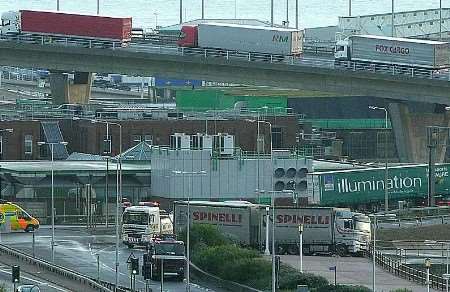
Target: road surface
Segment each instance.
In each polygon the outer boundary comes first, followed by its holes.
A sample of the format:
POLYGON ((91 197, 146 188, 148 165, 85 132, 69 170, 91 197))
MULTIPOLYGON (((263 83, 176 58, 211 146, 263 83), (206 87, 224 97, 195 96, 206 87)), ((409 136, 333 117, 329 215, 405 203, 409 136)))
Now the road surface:
MULTIPOLYGON (((67 267, 94 278, 98 277, 102 280, 112 283, 115 281, 115 239, 114 235, 105 234, 103 235, 92 235, 87 232, 85 228, 61 227, 57 227, 55 234, 55 264, 67 267), (97 254, 99 255, 100 275, 97 273, 97 254)), ((142 257, 144 253, 144 249, 129 249, 120 243, 119 256, 119 282, 121 286, 129 287, 130 283, 130 276, 126 262, 131 253, 140 259, 140 265, 142 265, 142 257)), ((0 244, 1 243, 26 252, 32 255, 32 233, 19 232, 19 233, 1 234, 0 244)), ((35 234, 35 255, 40 258, 51 261, 51 229, 47 226, 42 226, 35 234)), ((186 282, 178 282, 174 279, 167 278, 164 282, 163 291, 168 291, 173 292, 186 290, 186 282)), ((136 278, 136 288, 144 291, 145 283, 142 276, 138 275, 136 278)), ((191 283, 191 292, 197 292, 213 291, 191 283)), ((150 287, 156 292, 161 290, 160 281, 150 281, 150 287)))
MULTIPOLYGON (((329 268, 333 266, 337 267, 337 284, 360 285, 372 288, 372 263, 369 259, 356 257, 319 256, 303 256, 303 265, 304 271, 325 277, 330 283, 334 283, 334 271, 330 271, 329 268)), ((388 292, 394 289, 403 288, 407 288, 415 292, 422 292, 426 290, 426 287, 417 284, 397 277, 377 267, 376 270, 376 292, 388 292)), ((281 261, 299 270, 299 256, 281 256, 281 261)), ((430 290, 436 292, 436 290, 430 290)))

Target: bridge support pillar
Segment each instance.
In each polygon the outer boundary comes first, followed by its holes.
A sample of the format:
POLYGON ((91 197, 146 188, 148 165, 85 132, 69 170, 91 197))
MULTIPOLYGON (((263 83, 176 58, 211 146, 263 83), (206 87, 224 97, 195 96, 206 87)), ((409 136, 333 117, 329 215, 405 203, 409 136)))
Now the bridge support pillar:
MULTIPOLYGON (((394 133, 396 146, 400 162, 421 163, 427 163, 428 159, 427 134, 426 129, 427 126, 433 126, 450 127, 450 113, 444 110, 444 105, 436 105, 435 113, 427 112, 412 112, 408 104, 400 103, 390 103, 388 109, 394 133)), ((436 151, 436 163, 444 162, 447 147, 439 146, 436 151)), ((441 137, 442 139, 448 140, 448 137, 441 137)), ((446 141, 440 141, 442 144, 446 141)))
POLYGON ((50 72, 50 82, 51 92, 53 104, 61 104, 68 103, 85 104, 89 103, 89 100, 91 95, 92 73, 86 72, 75 72, 73 81, 69 79, 69 74, 61 72, 50 72))

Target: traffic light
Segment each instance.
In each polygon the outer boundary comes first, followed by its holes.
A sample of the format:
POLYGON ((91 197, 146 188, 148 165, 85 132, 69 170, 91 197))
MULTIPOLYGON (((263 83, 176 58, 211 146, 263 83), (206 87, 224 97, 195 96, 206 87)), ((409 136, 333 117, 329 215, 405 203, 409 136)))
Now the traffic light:
POLYGON ((132 274, 137 275, 135 274, 139 274, 139 258, 131 258, 131 270, 132 274))
POLYGON ((151 278, 151 255, 149 254, 144 254, 143 257, 142 275, 144 278, 146 280, 151 278))
POLYGON ((13 266, 12 267, 12 282, 14 283, 18 283, 20 280, 20 266, 15 265, 13 266))

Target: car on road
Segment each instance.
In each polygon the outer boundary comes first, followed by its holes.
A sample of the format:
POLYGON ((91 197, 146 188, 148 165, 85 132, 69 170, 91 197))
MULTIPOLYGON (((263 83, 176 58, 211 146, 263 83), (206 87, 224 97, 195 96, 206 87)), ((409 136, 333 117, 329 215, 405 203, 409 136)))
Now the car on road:
POLYGON ((39 287, 36 285, 30 284, 26 284, 24 285, 20 285, 16 290, 16 292, 39 292, 41 291, 39 287))

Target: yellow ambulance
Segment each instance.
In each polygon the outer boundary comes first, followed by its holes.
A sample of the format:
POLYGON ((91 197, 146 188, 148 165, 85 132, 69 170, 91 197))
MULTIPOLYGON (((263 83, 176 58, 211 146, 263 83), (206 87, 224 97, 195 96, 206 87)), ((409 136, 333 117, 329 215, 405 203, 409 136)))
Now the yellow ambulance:
POLYGON ((5 224, 9 222, 10 224, 11 231, 17 231, 22 230, 26 232, 30 232, 35 230, 39 228, 39 221, 30 215, 24 210, 19 206, 10 202, 4 200, 0 200, 0 226, 5 224))

